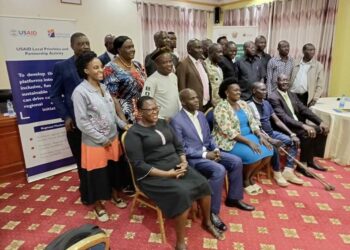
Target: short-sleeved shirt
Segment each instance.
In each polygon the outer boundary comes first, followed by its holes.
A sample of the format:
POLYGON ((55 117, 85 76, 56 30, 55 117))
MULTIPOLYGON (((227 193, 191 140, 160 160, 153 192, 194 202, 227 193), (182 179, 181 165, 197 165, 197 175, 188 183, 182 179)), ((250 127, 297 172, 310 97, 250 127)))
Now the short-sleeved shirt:
POLYGON ((262 104, 255 102, 254 102, 257 109, 260 115, 260 122, 263 130, 268 134, 272 133, 273 131, 273 129, 271 125, 271 120, 270 122, 271 117, 274 112, 274 111, 271 105, 268 101, 264 100, 263 100, 262 104))
POLYGON ((162 118, 170 118, 174 116, 180 109, 180 103, 179 98, 177 81, 177 77, 174 73, 170 73, 170 74, 166 76, 161 74, 157 71, 147 78, 141 96, 149 96, 154 98, 157 102, 157 103, 161 108, 158 115, 162 118))

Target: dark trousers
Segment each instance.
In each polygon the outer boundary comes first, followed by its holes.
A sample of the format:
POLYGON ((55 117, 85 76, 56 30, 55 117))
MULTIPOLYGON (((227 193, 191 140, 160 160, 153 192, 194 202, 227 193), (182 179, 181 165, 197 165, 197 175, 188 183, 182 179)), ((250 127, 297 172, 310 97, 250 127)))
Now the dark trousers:
POLYGON ((305 94, 297 94, 298 99, 306 106, 307 106, 308 96, 308 92, 303 93, 305 94))
POLYGON ((74 158, 76 162, 79 177, 80 181, 79 189, 81 197, 81 202, 85 203, 87 199, 87 188, 85 184, 85 178, 83 178, 83 175, 81 165, 81 145, 82 141, 81 136, 81 131, 77 128, 76 128, 71 131, 67 132, 67 139, 74 158))
POLYGON ((243 185, 242 170, 243 166, 240 158, 229 153, 221 152, 221 158, 218 162, 206 159, 194 160, 189 160, 189 165, 193 167, 204 176, 209 179, 208 181, 212 191, 211 200, 211 213, 219 214, 220 210, 222 189, 226 173, 227 171, 229 182, 229 186, 228 199, 237 200, 243 199, 243 185))
POLYGON ((313 157, 323 157, 324 155, 325 147, 327 138, 328 137, 322 134, 321 133, 321 129, 320 131, 319 127, 315 127, 316 132, 317 134, 315 138, 312 138, 308 137, 306 130, 302 130, 292 131, 296 133, 300 140, 300 161, 310 163, 314 162, 313 161, 313 157))

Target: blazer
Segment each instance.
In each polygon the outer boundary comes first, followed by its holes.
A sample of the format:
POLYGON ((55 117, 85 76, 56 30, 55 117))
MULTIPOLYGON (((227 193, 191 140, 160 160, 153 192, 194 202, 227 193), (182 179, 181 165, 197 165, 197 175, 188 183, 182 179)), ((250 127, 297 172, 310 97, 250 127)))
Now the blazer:
MULTIPOLYGON (((219 92, 219 87, 221 84, 223 80, 223 74, 219 74, 217 67, 219 67, 212 64, 212 63, 208 57, 205 61, 205 67, 208 75, 211 88, 211 102, 214 107, 217 105, 217 104, 221 99, 218 92, 219 92)), ((220 70, 221 70, 220 66, 219 69, 220 70)))
POLYGON ((234 63, 228 58, 224 56, 223 56, 219 63, 218 64, 221 68, 223 72, 224 78, 225 79, 229 77, 233 77, 233 76, 237 77, 237 71, 236 64, 234 63))
MULTIPOLYGON (((178 78, 178 87, 179 91, 180 91, 186 88, 190 88, 194 90, 197 94, 199 99, 199 108, 202 112, 203 108, 203 85, 199 74, 195 66, 189 56, 183 60, 178 63, 176 70, 176 74, 178 78)), ((210 85, 209 87, 209 92, 210 90, 210 85)), ((203 64, 204 68, 206 67, 203 64)))
MULTIPOLYGON (((226 151, 230 151, 235 146, 233 145, 237 142, 233 139, 238 135, 240 135, 240 122, 235 112, 232 107, 227 100, 221 100, 214 110, 214 117, 215 121, 214 125, 213 134, 215 141, 220 148, 226 151)), ((259 123, 255 120, 253 115, 250 109, 248 104, 243 100, 239 100, 238 103, 241 108, 247 115, 250 127, 253 132, 259 130, 259 123)))
MULTIPOLYGON (((307 87, 308 97, 307 104, 309 104, 313 99, 317 101, 321 96, 323 92, 325 83, 324 80, 324 74, 323 65, 318 61, 314 59, 312 59, 310 63, 311 65, 307 73, 307 87)), ((290 82, 293 84, 296 77, 300 69, 300 65, 301 61, 297 62, 299 63, 295 63, 293 69, 290 82)))
POLYGON ((53 74, 53 80, 51 88, 49 92, 50 98, 54 105, 57 111, 63 120, 66 120, 67 118, 71 118, 75 120, 74 116, 74 112, 73 103, 71 99, 72 94, 74 90, 83 80, 79 76, 75 64, 75 60, 74 55, 68 59, 58 62, 54 65, 53 74))
POLYGON ((294 109, 294 112, 298 119, 298 121, 294 119, 293 115, 284 99, 280 93, 276 90, 277 91, 272 92, 268 99, 274 110, 277 116, 284 122, 286 126, 293 130, 297 129, 301 130, 303 125, 307 119, 318 125, 323 121, 316 115, 307 107, 303 104, 295 94, 289 91, 287 91, 289 97, 291 101, 292 105, 294 109))
POLYGON ((107 63, 111 61, 111 60, 107 52, 104 53, 98 57, 101 61, 103 65, 103 66, 107 64, 107 63))
POLYGON ((190 165, 196 164, 204 158, 202 158, 203 152, 203 146, 209 151, 213 151, 217 146, 214 141, 210 133, 210 129, 207 121, 205 116, 202 112, 198 111, 198 119, 202 130, 203 142, 200 138, 195 127, 185 111, 182 108, 171 120, 170 124, 174 131, 177 136, 178 140, 182 143, 186 157, 190 165))

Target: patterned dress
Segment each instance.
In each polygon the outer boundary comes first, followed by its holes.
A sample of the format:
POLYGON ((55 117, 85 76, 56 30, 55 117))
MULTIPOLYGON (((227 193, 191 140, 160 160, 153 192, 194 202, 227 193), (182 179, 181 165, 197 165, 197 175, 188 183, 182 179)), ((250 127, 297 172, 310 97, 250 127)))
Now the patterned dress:
POLYGON ((121 106, 122 110, 126 117, 129 122, 134 123, 136 119, 137 115, 136 110, 136 103, 141 94, 146 79, 146 75, 144 69, 141 64, 135 61, 132 62, 135 68, 130 70, 130 72, 125 70, 115 63, 116 62, 110 61, 104 68, 104 83, 111 94, 113 96, 119 99, 121 106))

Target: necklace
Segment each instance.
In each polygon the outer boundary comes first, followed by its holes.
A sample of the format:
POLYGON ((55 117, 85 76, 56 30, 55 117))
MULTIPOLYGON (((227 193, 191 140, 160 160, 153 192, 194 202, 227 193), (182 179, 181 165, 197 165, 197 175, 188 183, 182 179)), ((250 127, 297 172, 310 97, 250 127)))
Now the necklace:
POLYGON ((131 68, 132 66, 132 64, 131 61, 129 65, 123 60, 121 56, 118 55, 118 58, 122 65, 127 68, 131 68))

